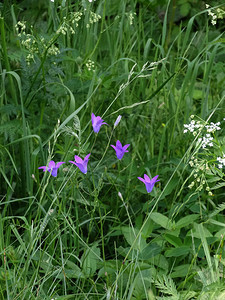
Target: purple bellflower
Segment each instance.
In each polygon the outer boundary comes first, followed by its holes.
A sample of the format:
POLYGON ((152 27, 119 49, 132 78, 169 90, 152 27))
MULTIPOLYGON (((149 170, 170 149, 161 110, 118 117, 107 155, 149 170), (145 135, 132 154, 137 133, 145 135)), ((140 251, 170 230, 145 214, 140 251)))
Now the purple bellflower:
POLYGON ((113 147, 116 152, 116 155, 119 160, 121 160, 124 155, 125 152, 130 152, 126 149, 131 145, 129 144, 124 145, 126 146, 122 146, 121 142, 118 140, 117 139, 116 146, 112 145, 110 146, 113 147))
POLYGON ((146 189, 149 194, 152 190, 156 182, 160 181, 161 180, 157 180, 157 179, 159 175, 157 175, 151 179, 150 178, 148 175, 144 174, 144 179, 140 177, 137 178, 144 183, 145 183, 146 189))
POLYGON ((98 133, 102 125, 107 125, 109 124, 105 123, 103 119, 99 116, 95 116, 93 112, 91 116, 91 117, 93 129, 95 133, 98 133))
POLYGON ((56 177, 57 175, 57 171, 60 166, 64 163, 66 162, 58 162, 56 165, 54 161, 50 161, 47 168, 47 166, 42 166, 37 169, 43 169, 43 172, 47 171, 50 172, 53 177, 56 177))
POLYGON ((74 164, 79 168, 82 173, 86 174, 87 172, 87 165, 89 160, 89 156, 92 154, 90 152, 84 159, 83 161, 79 156, 75 155, 74 158, 75 158, 75 162, 73 161, 68 161, 73 164, 74 164))

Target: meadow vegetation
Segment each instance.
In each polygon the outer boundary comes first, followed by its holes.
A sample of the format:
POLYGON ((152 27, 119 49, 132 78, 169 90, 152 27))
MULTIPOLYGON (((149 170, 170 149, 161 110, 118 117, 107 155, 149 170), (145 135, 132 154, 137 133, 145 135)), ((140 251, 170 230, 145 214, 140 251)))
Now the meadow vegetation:
POLYGON ((56 300, 72 299, 177 300, 201 299, 225 300, 225 247, 224 243, 225 225, 225 103, 225 44, 224 31, 225 9, 223 1, 179 0, 78 0, 26 0, 20 1, 11 0, 0 3, 1 67, 0 120, 0 299, 17 300, 37 299, 56 300))

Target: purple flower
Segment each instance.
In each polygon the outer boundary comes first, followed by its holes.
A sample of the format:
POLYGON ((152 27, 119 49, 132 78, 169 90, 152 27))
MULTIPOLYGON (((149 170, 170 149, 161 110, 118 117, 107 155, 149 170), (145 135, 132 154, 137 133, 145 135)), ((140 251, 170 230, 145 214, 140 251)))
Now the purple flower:
POLYGON ((44 166, 39 167, 38 169, 43 169, 43 172, 47 171, 50 172, 53 177, 56 177, 57 175, 57 171, 60 166, 64 163, 66 162, 58 162, 56 165, 54 161, 50 161, 48 167, 44 166))
POLYGON ((84 159, 83 161, 79 156, 75 155, 74 158, 75 158, 75 162, 73 161, 69 161, 69 162, 74 164, 79 168, 82 173, 86 174, 87 172, 87 165, 89 160, 89 156, 92 154, 90 152, 84 159))
POLYGON ((102 125, 106 124, 107 125, 109 124, 105 123, 103 119, 99 116, 96 117, 93 112, 91 116, 93 129, 95 133, 98 133, 102 125))
POLYGON ((116 153, 118 159, 121 160, 125 152, 129 152, 130 151, 126 150, 130 145, 131 144, 128 144, 124 146, 122 146, 121 142, 118 140, 117 139, 116 146, 112 145, 110 146, 113 147, 115 149, 116 153))
POLYGON ((157 180, 157 179, 159 175, 157 175, 151 179, 150 179, 148 175, 144 174, 144 179, 140 177, 137 178, 142 181, 144 184, 145 182, 147 192, 150 193, 152 190, 156 182, 160 181, 161 180, 157 180))

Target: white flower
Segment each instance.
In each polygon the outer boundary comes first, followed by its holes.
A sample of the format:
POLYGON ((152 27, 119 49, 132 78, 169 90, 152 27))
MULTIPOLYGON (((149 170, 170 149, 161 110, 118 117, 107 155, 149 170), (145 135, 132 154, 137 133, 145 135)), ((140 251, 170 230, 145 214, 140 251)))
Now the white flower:
POLYGON ((219 157, 217 157, 217 161, 219 162, 218 167, 219 168, 223 168, 225 165, 225 154, 223 154, 223 158, 219 157))

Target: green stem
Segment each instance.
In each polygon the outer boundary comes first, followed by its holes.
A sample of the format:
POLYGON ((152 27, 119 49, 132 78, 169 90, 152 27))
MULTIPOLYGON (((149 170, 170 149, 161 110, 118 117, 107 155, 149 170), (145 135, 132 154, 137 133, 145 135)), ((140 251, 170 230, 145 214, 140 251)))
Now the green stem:
POLYGON ((114 130, 115 129, 113 129, 110 137, 106 148, 104 153, 102 157, 96 166, 93 171, 94 172, 100 164, 105 156, 105 155, 107 151, 112 137, 114 130))
MULTIPOLYGON (((8 58, 6 43, 5 34, 4 22, 4 18, 2 17, 0 17, 0 24, 1 42, 2 50, 3 54, 3 58, 5 63, 6 70, 7 72, 11 71, 11 70, 8 58)), ((18 105, 17 97, 16 92, 15 86, 14 85, 13 80, 11 75, 9 75, 10 93, 11 91, 12 98, 15 104, 18 105)))
POLYGON ((27 102, 28 98, 30 94, 37 79, 37 78, 41 71, 43 71, 43 66, 45 62, 47 56, 48 50, 57 39, 60 34, 56 34, 52 39, 46 49, 45 49, 41 63, 36 73, 29 89, 25 97, 25 98, 24 102, 27 107, 30 104, 28 103, 27 102))

